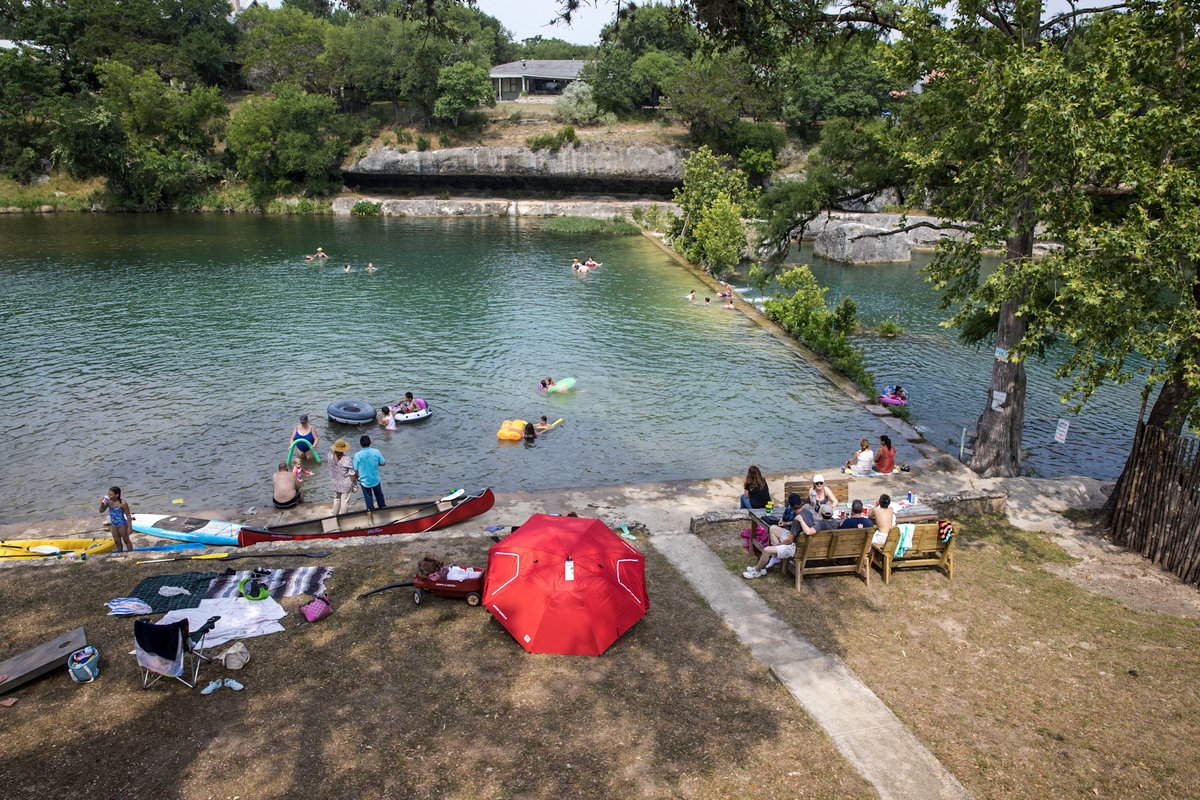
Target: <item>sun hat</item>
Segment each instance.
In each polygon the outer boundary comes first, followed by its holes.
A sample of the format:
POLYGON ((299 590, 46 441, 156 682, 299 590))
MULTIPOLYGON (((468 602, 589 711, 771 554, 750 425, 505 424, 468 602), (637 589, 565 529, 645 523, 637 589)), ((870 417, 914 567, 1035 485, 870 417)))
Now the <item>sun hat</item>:
POLYGON ((337 439, 332 447, 332 451, 338 453, 344 453, 348 451, 349 447, 348 443, 342 439, 337 439))
POLYGON ((795 508, 801 507, 804 503, 802 497, 796 493, 790 493, 787 499, 788 506, 795 508))
POLYGON ((306 414, 301 414, 299 417, 299 421, 302 423, 308 423, 309 421, 309 416, 306 414))
POLYGON ((820 505, 820 513, 822 517, 829 518, 833 516, 835 509, 833 505, 828 503, 820 505))
POLYGON ((824 483, 826 478, 821 474, 817 474, 813 476, 813 483, 824 483))

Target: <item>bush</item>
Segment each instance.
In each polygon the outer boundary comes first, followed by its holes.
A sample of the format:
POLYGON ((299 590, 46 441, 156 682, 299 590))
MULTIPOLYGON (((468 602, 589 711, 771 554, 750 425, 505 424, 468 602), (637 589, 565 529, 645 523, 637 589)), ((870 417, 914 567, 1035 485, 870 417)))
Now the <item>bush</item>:
POLYGON ((420 135, 416 139, 416 144, 418 151, 424 152, 429 150, 431 143, 427 137, 420 135))
POLYGON ((382 204, 365 200, 359 200, 352 208, 350 213, 354 216, 379 216, 382 212, 382 204))
POLYGON ((786 144, 787 139, 786 132, 771 122, 752 123, 738 118, 729 128, 707 128, 700 132, 700 137, 703 141, 712 145, 714 149, 727 154, 738 154, 747 149, 769 152, 774 157, 786 144))
POLYGON ((450 136, 446 134, 441 134, 438 139, 440 147, 445 148, 449 148, 452 144, 452 140, 450 136))
POLYGON ((884 337, 893 338, 904 332, 896 321, 889 320, 885 320, 879 324, 879 334, 884 337))
POLYGON ((779 168, 780 163, 774 154, 769 151, 747 147, 742 150, 738 156, 738 165, 751 179, 759 180, 779 168))
POLYGON ((844 299, 836 311, 829 309, 825 299, 825 289, 821 288, 807 266, 798 266, 778 276, 777 283, 786 291, 793 291, 790 297, 778 292, 763 305, 766 313, 788 331, 830 362, 832 366, 855 382, 862 391, 870 397, 877 396, 874 377, 867 369, 862 352, 851 344, 843 331, 838 329, 838 317, 852 322, 856 308, 850 298, 844 299))
POLYGON ((400 129, 396 134, 398 142, 404 144, 412 144, 414 140, 411 132, 406 129, 400 129))
POLYGON ((618 216, 608 220, 579 217, 558 217, 549 219, 545 224, 544 230, 557 233, 584 234, 631 235, 640 235, 639 227, 618 216))
POLYGON ((593 98, 591 86, 584 81, 575 81, 567 86, 563 93, 556 101, 553 108, 554 117, 561 122, 584 125, 592 124, 597 120, 599 112, 593 98))
POLYGON ((577 144, 579 140, 573 126, 566 125, 553 134, 549 133, 527 138, 526 143, 531 150, 547 149, 556 152, 566 144, 577 144))
POLYGON ((520 123, 523 117, 522 111, 518 111, 514 112, 508 117, 508 121, 515 124, 520 123))
POLYGON ((834 314, 834 319, 833 326, 836 331, 846 335, 854 333, 857 329, 857 320, 856 318, 857 306, 855 302, 852 298, 848 296, 842 299, 834 314))

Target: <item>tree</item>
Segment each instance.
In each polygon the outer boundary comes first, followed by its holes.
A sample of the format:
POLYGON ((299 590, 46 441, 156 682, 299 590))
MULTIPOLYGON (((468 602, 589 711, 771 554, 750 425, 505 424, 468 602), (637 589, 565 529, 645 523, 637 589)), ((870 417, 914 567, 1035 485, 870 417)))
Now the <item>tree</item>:
POLYGON ((825 48, 797 48, 784 59, 773 80, 781 96, 780 118, 808 138, 813 138, 818 122, 837 117, 856 119, 877 116, 889 91, 899 88, 877 56, 886 45, 852 38, 849 42, 836 42, 825 48))
POLYGON ((60 98, 61 86, 59 71, 55 66, 14 49, 0 50, 0 164, 5 164, 13 177, 23 182, 31 179, 39 168, 41 160, 49 155, 52 149, 51 133, 54 119, 62 105, 60 98))
POLYGON ((632 85, 637 94, 639 104, 658 105, 667 87, 677 81, 687 67, 687 60, 679 54, 655 50, 642 55, 633 63, 630 73, 632 85))
POLYGON ((703 211, 695 227, 694 244, 688 254, 689 260, 705 264, 713 275, 720 277, 725 271, 739 263, 746 239, 741 219, 741 207, 733 203, 729 195, 722 190, 703 211))
POLYGON ((438 86, 439 96, 435 104, 433 116, 440 119, 451 119, 456 127, 459 122, 459 118, 463 110, 481 105, 495 106, 495 90, 488 76, 488 71, 481 66, 467 62, 460 62, 442 69, 438 78, 438 86))
POLYGON ((299 183, 311 193, 323 193, 336 186, 337 166, 349 148, 333 128, 334 102, 331 98, 312 95, 293 85, 284 84, 274 87, 274 97, 255 97, 247 101, 230 120, 226 137, 227 148, 234 159, 238 172, 254 189, 257 198, 261 202, 299 183))
POLYGON ((699 54, 693 56, 688 66, 663 87, 670 98, 675 114, 688 124, 692 135, 699 140, 708 141, 732 129, 742 116, 761 117, 769 115, 772 109, 772 103, 762 84, 761 76, 746 59, 744 51, 736 50, 711 55, 699 54))
POLYGON ((674 199, 683 213, 678 219, 678 228, 676 232, 677 248, 681 252, 689 251, 694 244, 697 226, 722 195, 740 217, 752 199, 749 185, 741 169, 726 169, 708 147, 703 145, 683 161, 683 186, 674 191, 674 199))
POLYGON ((519 58, 534 60, 585 60, 593 56, 596 50, 594 46, 573 44, 557 38, 544 38, 539 35, 522 40, 517 52, 512 60, 519 58))
POLYGON ((592 94, 598 108, 604 111, 623 112, 631 110, 639 98, 632 76, 634 56, 627 51, 616 49, 607 52, 599 59, 588 63, 580 72, 580 80, 587 82, 592 88, 592 94))
POLYGON ((251 6, 238 17, 238 25, 244 33, 237 50, 245 79, 254 88, 264 90, 278 83, 291 83, 309 92, 329 93, 330 85, 326 62, 323 58, 326 36, 331 24, 295 8, 270 9, 265 6, 251 6))
POLYGON ((617 18, 602 29, 601 39, 629 53, 636 59, 653 51, 675 54, 686 60, 694 54, 700 45, 701 36, 681 6, 668 6, 655 3, 639 6, 632 6, 618 12, 617 18))

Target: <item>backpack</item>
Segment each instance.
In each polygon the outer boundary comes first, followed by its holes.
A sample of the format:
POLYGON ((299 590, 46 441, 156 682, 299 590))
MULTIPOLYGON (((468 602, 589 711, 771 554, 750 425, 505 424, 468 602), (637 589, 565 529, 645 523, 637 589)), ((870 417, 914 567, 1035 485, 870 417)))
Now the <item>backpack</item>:
POLYGON ((87 683, 96 679, 99 673, 98 664, 98 652, 94 646, 88 646, 72 653, 68 660, 67 664, 70 676, 76 683, 87 683))

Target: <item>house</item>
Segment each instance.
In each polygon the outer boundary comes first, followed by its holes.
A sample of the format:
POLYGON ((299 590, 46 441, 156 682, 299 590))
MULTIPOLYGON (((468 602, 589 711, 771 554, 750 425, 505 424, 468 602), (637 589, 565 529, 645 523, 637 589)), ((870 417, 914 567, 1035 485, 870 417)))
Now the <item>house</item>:
POLYGON ((560 95, 568 84, 578 79, 580 71, 589 62, 574 60, 522 60, 494 66, 489 74, 496 91, 497 100, 513 100, 527 94, 534 95, 560 95))

